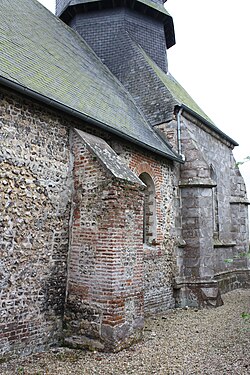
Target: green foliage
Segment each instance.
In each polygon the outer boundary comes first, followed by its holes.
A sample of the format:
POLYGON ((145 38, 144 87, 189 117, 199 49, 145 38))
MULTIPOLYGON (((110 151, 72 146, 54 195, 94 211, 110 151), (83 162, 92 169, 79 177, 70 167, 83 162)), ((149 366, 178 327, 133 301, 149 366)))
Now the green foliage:
POLYGON ((233 258, 229 258, 224 260, 225 263, 229 263, 229 264, 234 262, 234 259, 233 258))
POLYGON ((248 157, 245 157, 243 161, 240 161, 236 163, 236 167, 238 167, 243 164, 249 161, 250 161, 250 156, 246 156, 248 157))
POLYGON ((244 252, 242 253, 237 254, 239 255, 232 257, 234 258, 228 258, 224 260, 224 262, 229 264, 233 263, 235 259, 239 259, 244 257, 250 259, 250 249, 249 251, 245 253, 244 252))
POLYGON ((243 319, 250 322, 250 313, 245 312, 244 311, 241 315, 243 319))

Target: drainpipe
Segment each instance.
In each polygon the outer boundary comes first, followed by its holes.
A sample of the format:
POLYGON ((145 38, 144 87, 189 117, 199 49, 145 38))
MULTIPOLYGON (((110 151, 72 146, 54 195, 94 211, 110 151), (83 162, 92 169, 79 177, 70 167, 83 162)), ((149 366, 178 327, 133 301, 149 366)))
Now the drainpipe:
POLYGON ((178 149, 178 153, 181 157, 183 160, 184 162, 185 158, 183 154, 182 155, 181 138, 181 114, 183 110, 183 109, 181 106, 178 110, 177 115, 177 137, 178 149))

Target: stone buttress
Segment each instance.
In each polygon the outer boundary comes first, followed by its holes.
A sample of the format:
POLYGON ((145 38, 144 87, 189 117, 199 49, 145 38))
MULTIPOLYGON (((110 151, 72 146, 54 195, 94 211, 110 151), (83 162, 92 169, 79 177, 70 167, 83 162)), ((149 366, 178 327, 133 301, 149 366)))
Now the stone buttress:
MULTIPOLYGON (((177 306, 190 306, 213 307, 222 304, 221 294, 233 289, 241 287, 249 287, 249 261, 246 254, 249 250, 248 233, 248 221, 247 208, 249 203, 247 199, 245 185, 232 153, 233 145, 227 140, 206 127, 183 110, 180 120, 180 127, 179 138, 182 153, 185 158, 185 162, 181 167, 179 173, 179 206, 180 210, 178 215, 179 237, 176 250, 178 267, 179 271, 176 277, 175 293, 177 306)), ((173 121, 164 129, 170 138, 173 146, 177 148, 178 141, 177 132, 177 122, 173 121)))

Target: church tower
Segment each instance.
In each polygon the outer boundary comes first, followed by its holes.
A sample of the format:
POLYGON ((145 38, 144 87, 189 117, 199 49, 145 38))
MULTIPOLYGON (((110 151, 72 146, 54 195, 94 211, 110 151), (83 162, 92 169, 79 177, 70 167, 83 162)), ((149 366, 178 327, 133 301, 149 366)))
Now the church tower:
POLYGON ((166 73, 168 69, 167 58, 167 49, 175 44, 175 37, 172 17, 168 13, 164 7, 164 0, 60 0, 56 0, 56 13, 63 21, 74 29, 82 36, 101 59, 119 79, 122 74, 119 70, 119 66, 129 59, 129 53, 133 54, 129 45, 128 39, 132 40, 139 45, 154 62, 166 73))

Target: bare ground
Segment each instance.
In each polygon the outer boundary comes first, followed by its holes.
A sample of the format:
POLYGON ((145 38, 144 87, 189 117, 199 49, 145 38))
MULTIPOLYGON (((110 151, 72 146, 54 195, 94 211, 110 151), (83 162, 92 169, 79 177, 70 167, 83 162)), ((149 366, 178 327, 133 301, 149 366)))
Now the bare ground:
POLYGON ((172 374, 195 375, 226 374, 241 375, 250 374, 250 322, 241 318, 242 311, 250 311, 250 290, 237 290, 223 296, 224 305, 216 309, 209 310, 183 309, 172 310, 165 314, 146 321, 143 341, 126 350, 113 354, 72 350, 65 348, 58 348, 46 353, 41 353, 6 363, 0 365, 0 375, 72 375, 129 375, 133 374, 140 375, 168 375, 172 374))

